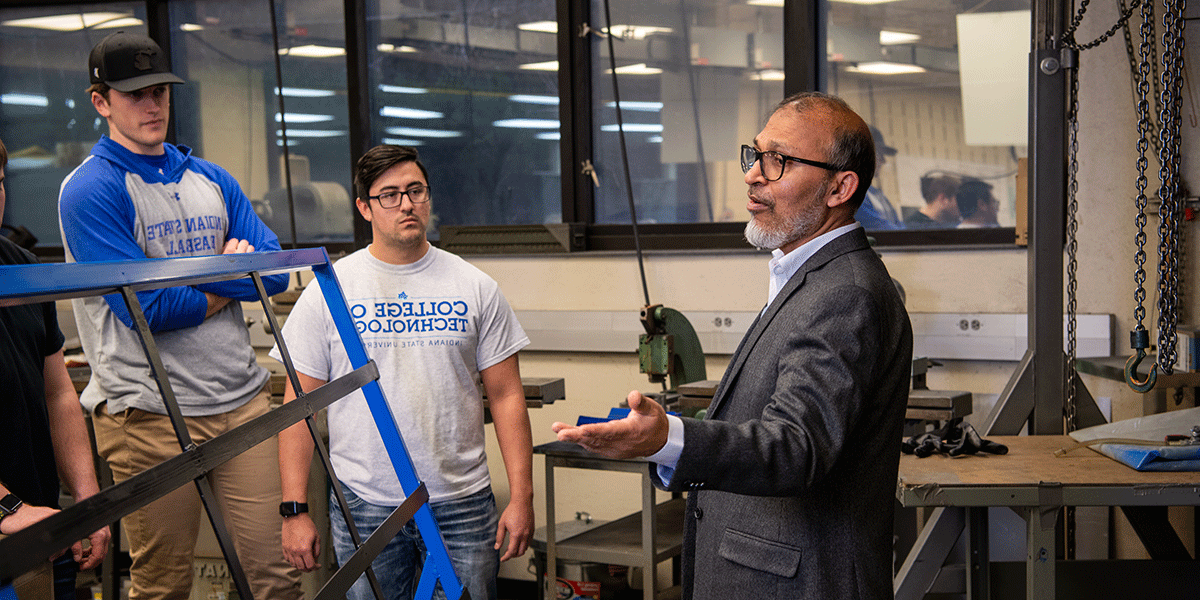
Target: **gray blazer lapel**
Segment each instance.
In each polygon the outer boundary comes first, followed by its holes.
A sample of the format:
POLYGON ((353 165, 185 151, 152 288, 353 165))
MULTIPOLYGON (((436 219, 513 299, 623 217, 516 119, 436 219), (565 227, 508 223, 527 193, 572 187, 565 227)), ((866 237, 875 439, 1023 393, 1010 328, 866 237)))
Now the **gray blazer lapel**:
POLYGON ((728 390, 736 379, 756 343, 773 320, 783 305, 803 285, 808 273, 818 269, 837 257, 850 252, 870 247, 863 229, 859 228, 833 239, 819 250, 802 265, 779 292, 773 302, 760 314, 740 343, 715 393, 705 418, 715 418, 727 398, 728 390))

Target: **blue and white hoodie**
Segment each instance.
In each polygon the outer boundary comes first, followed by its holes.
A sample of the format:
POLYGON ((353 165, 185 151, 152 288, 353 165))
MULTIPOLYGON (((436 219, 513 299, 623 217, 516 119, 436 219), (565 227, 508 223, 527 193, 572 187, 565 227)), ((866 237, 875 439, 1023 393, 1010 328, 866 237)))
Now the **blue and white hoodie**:
MULTIPOLYGON (((192 156, 189 147, 166 144, 163 156, 137 155, 104 135, 86 160, 62 182, 59 199, 59 220, 67 262, 89 262, 218 255, 229 238, 248 240, 258 251, 280 250, 278 239, 257 216, 236 180, 220 166, 192 156)), ((138 292, 138 296, 159 350, 177 400, 185 417, 221 414, 247 403, 266 383, 269 373, 257 364, 239 302, 233 302, 206 320, 207 292, 237 300, 258 301, 252 280, 245 279, 138 292)), ((120 294, 72 300, 80 338, 92 370, 92 380, 81 395, 81 402, 90 412, 106 400, 111 414, 133 407, 165 415, 166 411, 128 311, 120 294)), ((269 295, 286 289, 287 274, 263 277, 269 295)))

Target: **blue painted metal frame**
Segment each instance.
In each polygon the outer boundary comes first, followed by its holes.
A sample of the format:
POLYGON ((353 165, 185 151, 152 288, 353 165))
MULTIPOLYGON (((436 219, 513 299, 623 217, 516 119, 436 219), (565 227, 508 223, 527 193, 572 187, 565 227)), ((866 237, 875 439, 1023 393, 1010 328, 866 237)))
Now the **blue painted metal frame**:
MULTIPOLYGON (((413 518, 428 550, 415 598, 432 598, 433 583, 440 580, 448 600, 459 600, 463 594, 463 588, 455 573, 447 550, 428 504, 423 503, 413 518)), ((421 484, 403 440, 395 424, 394 418, 376 379, 362 388, 363 393, 397 475, 406 495, 413 494, 421 484)), ((341 307, 336 311, 331 308, 331 314, 352 366, 357 369, 369 361, 363 343, 349 312, 340 284, 333 273, 332 264, 326 264, 312 268, 328 307, 341 307)))
MULTIPOLYGON (((312 268, 352 365, 356 369, 365 366, 370 360, 349 312, 342 290, 324 248, 173 259, 150 259, 110 262, 0 266, 0 307, 120 292, 124 286, 135 291, 249 277, 252 273, 269 274, 312 268)), ((440 582, 448 600, 469 597, 460 583, 427 502, 423 502, 413 518, 425 542, 427 554, 416 598, 431 598, 436 583, 440 582)), ((406 495, 416 494, 422 485, 377 379, 373 379, 362 388, 372 415, 406 495)), ((11 592, 11 586, 0 587, 0 598, 11 592)))

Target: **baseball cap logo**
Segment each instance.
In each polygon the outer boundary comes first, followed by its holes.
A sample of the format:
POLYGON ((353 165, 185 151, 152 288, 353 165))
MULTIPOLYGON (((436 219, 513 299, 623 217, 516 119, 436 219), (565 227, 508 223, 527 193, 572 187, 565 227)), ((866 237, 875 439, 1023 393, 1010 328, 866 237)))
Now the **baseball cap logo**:
POLYGON ((134 61, 134 67, 141 71, 146 71, 153 68, 152 62, 153 52, 146 50, 139 50, 135 56, 134 61))

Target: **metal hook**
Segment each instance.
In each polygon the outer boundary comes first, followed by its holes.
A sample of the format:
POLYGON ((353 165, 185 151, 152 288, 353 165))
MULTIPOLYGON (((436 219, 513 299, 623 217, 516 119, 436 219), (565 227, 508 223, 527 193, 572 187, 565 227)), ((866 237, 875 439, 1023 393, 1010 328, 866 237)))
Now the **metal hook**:
POLYGON ((1127 360, 1125 368, 1125 379, 1127 384, 1135 391, 1143 393, 1150 391, 1155 385, 1157 378, 1157 364, 1152 364, 1146 379, 1140 382, 1136 380, 1136 372, 1142 361, 1146 356, 1145 348, 1137 348, 1136 353, 1127 360))

